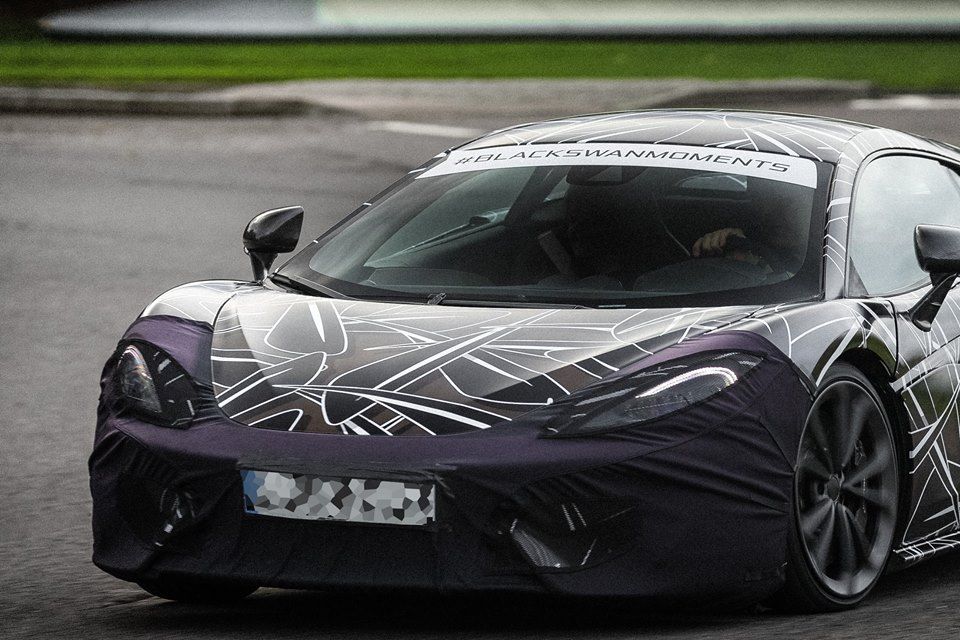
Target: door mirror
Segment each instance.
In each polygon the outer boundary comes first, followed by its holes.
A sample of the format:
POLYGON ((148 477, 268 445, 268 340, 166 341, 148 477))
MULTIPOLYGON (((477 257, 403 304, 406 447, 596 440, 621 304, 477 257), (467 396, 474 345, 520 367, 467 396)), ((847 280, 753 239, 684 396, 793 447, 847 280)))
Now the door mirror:
POLYGON ((914 234, 914 244, 917 259, 921 268, 930 274, 933 288, 922 297, 908 313, 912 322, 921 330, 929 331, 946 295, 952 287, 960 271, 960 228, 940 225, 917 225, 914 234))
POLYGON ((278 254, 291 252, 296 248, 301 230, 304 212, 302 206, 291 206, 266 211, 253 218, 248 224, 243 234, 244 250, 250 257, 256 282, 262 282, 278 254))
POLYGON ((955 275, 960 274, 960 228, 951 226, 933 225, 918 225, 915 230, 914 239, 916 255, 921 268, 933 276, 940 275, 955 275))

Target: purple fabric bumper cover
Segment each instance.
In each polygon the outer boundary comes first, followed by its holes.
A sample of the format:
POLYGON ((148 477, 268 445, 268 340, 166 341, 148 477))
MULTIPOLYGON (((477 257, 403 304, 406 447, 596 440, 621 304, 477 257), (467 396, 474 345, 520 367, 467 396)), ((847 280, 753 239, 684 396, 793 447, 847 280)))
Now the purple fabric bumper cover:
MULTIPOLYGON (((479 433, 434 437, 343 436, 280 432, 238 425, 211 406, 185 431, 158 427, 114 411, 113 356, 105 368, 94 450, 89 461, 93 500, 94 562, 109 573, 127 580, 149 580, 165 574, 252 582, 261 585, 300 587, 419 587, 443 590, 543 590, 572 594, 641 596, 659 602, 726 598, 756 600, 775 591, 782 583, 790 519, 792 474, 800 431, 810 403, 809 392, 786 357, 758 335, 728 331, 695 338, 645 358, 634 370, 707 349, 740 350, 764 355, 761 363, 729 390, 669 418, 602 436, 556 439, 538 437, 556 409, 548 407, 479 433), (438 526, 430 528, 302 521, 245 515, 238 467, 355 477, 423 478, 437 483, 438 526), (521 517, 566 500, 597 500, 618 499, 637 505, 630 518, 632 544, 607 561, 564 570, 536 570, 522 559, 496 522, 504 511, 521 517), (120 506, 121 486, 132 478, 190 491, 197 501, 196 520, 160 548, 139 536, 120 506)), ((210 326, 161 316, 139 319, 123 338, 147 341, 164 349, 200 384, 210 385, 210 326)))

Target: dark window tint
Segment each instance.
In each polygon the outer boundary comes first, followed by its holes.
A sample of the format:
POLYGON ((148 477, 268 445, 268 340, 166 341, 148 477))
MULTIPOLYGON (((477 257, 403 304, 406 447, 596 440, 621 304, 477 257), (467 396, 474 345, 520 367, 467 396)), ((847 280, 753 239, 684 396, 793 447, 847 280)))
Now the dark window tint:
MULTIPOLYGON (((818 293, 822 249, 823 209, 823 192, 794 182, 697 169, 637 166, 558 165, 491 169, 411 178, 339 229, 325 236, 283 268, 284 273, 357 298, 423 300, 443 292, 450 305, 456 300, 498 302, 635 306, 752 304, 810 298, 818 293), (703 237, 722 230, 732 232, 723 247, 693 255, 692 247, 703 237)), ((823 183, 829 168, 806 160, 816 168, 823 183)))
POLYGON ((925 223, 960 226, 960 185, 954 172, 935 160, 910 156, 888 156, 871 162, 860 177, 853 205, 849 249, 851 265, 851 291, 857 292, 857 277, 869 295, 889 294, 907 289, 927 281, 929 277, 919 267, 914 251, 913 234, 916 225, 925 223))

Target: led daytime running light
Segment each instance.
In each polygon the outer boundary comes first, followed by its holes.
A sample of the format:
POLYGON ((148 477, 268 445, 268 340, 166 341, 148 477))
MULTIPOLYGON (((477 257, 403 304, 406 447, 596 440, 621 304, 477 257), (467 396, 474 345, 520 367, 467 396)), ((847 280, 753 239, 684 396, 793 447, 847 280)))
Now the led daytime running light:
POLYGON ((723 387, 729 386, 735 383, 738 379, 737 374, 728 368, 722 367, 705 367, 681 374, 651 388, 636 396, 638 398, 643 398, 652 396, 684 383, 701 377, 712 376, 716 376, 721 377, 724 381, 723 387))

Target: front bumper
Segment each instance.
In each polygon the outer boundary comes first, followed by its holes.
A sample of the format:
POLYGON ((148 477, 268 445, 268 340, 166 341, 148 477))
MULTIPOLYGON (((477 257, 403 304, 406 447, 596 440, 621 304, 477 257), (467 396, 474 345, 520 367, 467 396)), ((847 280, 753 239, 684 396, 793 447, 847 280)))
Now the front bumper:
MULTIPOLYGON (((522 419, 478 433, 454 436, 397 438, 286 433, 241 426, 220 415, 207 416, 186 430, 165 429, 111 412, 103 402, 90 467, 93 500, 94 562, 107 572, 125 580, 148 581, 167 575, 300 588, 422 588, 443 591, 507 590, 642 598, 654 603, 759 600, 781 586, 790 520, 793 452, 810 397, 794 371, 774 349, 749 334, 732 335, 729 341, 768 350, 763 364, 716 400, 690 408, 681 419, 600 437, 543 440, 537 419, 522 419), (436 518, 426 526, 397 526, 336 521, 309 521, 250 514, 244 505, 241 469, 428 483, 436 488, 436 518), (557 553, 537 556, 538 547, 567 550, 558 568, 557 553), (579 511, 579 523, 570 521, 573 508, 579 511)), ((174 353, 177 331, 153 332, 136 325, 130 331, 174 353)), ((203 376, 202 359, 177 358, 194 377, 203 376)), ((109 396, 109 375, 104 375, 105 396, 109 396)))

